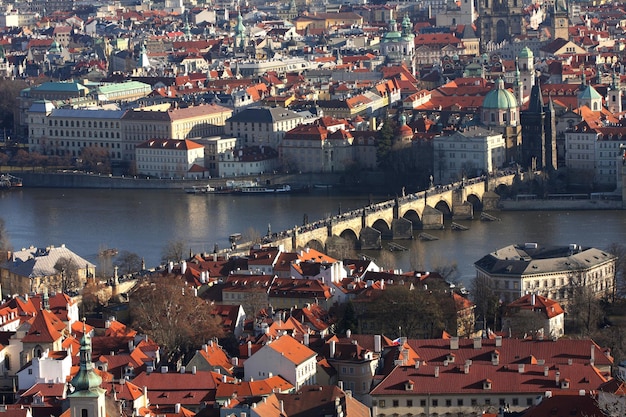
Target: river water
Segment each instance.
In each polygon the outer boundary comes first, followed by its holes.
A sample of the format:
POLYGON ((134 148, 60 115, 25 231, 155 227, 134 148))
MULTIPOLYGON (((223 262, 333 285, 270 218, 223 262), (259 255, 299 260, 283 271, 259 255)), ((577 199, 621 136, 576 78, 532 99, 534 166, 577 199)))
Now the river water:
MULTIPOLYGON (((134 252, 145 258, 147 267, 158 266, 164 246, 171 240, 184 240, 193 252, 212 251, 216 242, 220 248, 228 246, 228 236, 233 233, 250 233, 251 228, 263 236, 270 225, 273 232, 303 224, 304 214, 312 221, 343 211, 359 208, 369 203, 387 199, 382 196, 353 196, 319 190, 306 194, 278 195, 191 195, 179 190, 105 190, 83 189, 27 188, 0 192, 0 217, 4 219, 11 243, 16 248, 65 244, 76 253, 95 263, 100 249, 112 248, 134 252)), ((404 252, 368 251, 367 255, 377 258, 383 265, 406 271, 412 269, 428 270, 438 265, 457 263, 464 284, 474 275, 473 263, 488 252, 513 243, 536 242, 559 245, 572 243, 603 248, 614 242, 626 243, 626 211, 553 211, 501 212, 493 213, 502 221, 488 222, 478 220, 458 222, 470 227, 468 231, 454 231, 449 228, 428 232, 440 239, 433 241, 396 241, 408 250, 404 252)))

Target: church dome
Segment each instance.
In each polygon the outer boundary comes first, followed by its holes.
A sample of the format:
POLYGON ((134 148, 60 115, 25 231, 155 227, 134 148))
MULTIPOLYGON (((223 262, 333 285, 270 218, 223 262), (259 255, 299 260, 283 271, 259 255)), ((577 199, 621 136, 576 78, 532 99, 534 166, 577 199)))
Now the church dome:
POLYGON ((488 93, 485 97, 482 105, 483 109, 499 109, 497 110, 512 109, 518 107, 517 101, 514 95, 509 91, 503 88, 496 88, 488 93))
POLYGON ((531 49, 526 46, 520 51, 519 58, 521 59, 525 59, 534 58, 534 55, 531 49))

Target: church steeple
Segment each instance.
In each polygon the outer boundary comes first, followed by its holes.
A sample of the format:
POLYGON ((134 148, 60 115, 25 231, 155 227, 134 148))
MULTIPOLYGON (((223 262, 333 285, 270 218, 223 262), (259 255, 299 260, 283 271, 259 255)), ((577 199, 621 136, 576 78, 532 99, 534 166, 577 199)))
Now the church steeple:
POLYGON ((100 385, 102 382, 102 378, 95 372, 91 354, 92 354, 91 339, 86 329, 86 326, 83 318, 83 336, 81 340, 80 355, 80 369, 71 382, 76 391, 91 391, 95 389, 99 389, 100 385))
POLYGON ((83 337, 81 338, 80 357, 80 368, 78 372, 71 381, 71 385, 74 390, 69 396, 71 417, 106 417, 105 404, 105 396, 106 390, 100 387, 103 379, 96 373, 92 359, 92 353, 91 338, 86 328, 85 322, 83 318, 83 337))

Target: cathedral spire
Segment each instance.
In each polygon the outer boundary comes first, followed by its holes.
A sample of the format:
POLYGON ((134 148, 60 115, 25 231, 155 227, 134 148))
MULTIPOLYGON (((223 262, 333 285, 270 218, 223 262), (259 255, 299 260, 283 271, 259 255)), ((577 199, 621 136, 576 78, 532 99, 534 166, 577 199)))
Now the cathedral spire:
POLYGON ((83 337, 81 338, 80 357, 80 369, 71 382, 76 391, 92 391, 100 389, 100 385, 102 382, 102 378, 95 372, 92 360, 92 353, 91 338, 86 328, 85 320, 83 317, 83 337))

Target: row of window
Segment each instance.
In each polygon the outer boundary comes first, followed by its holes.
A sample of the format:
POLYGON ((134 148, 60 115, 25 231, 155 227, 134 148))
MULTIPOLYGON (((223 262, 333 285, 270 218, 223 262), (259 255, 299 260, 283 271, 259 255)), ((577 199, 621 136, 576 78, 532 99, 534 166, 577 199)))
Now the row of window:
POLYGON ((81 127, 86 128, 119 128, 120 126, 119 121, 114 123, 115 122, 110 122, 110 126, 108 121, 100 121, 98 122, 94 121, 92 126, 92 121, 87 121, 83 120, 80 124, 77 120, 76 123, 72 120, 68 121, 68 120, 62 121, 64 120, 53 120, 49 119, 49 126, 81 127))
MULTIPOLYGON (((430 406, 435 407, 444 406, 448 407, 457 406, 461 407, 467 405, 478 406, 480 401, 476 398, 471 398, 469 402, 462 398, 457 398, 455 402, 451 399, 440 400, 433 397, 430 401, 430 406)), ((495 403, 491 398, 484 398, 482 405, 491 405, 495 403)), ((414 403, 413 399, 405 399, 405 407, 413 407, 414 403)), ((512 398, 510 403, 514 406, 520 405, 520 398, 512 398)), ((400 400, 395 399, 391 401, 391 407, 400 407, 400 400)), ((419 407, 427 407, 427 399, 419 399, 419 407)), ((378 408, 386 408, 386 400, 378 400, 378 408)), ((525 400, 527 406, 533 405, 533 398, 528 396, 525 400)), ((504 398, 498 398, 498 405, 506 405, 508 401, 504 398)), ((376 401, 374 401, 374 405, 376 405, 376 401)))
MULTIPOLYGON (((118 132, 113 133, 112 131, 110 135, 108 131, 102 132, 101 130, 98 137, 98 132, 89 131, 83 130, 82 133, 82 137, 109 138, 115 138, 120 139, 120 133, 118 132)), ((49 129, 49 136, 54 137, 81 137, 80 131, 71 131, 55 130, 49 129)), ((31 130, 31 133, 34 134, 34 130, 31 130)))

